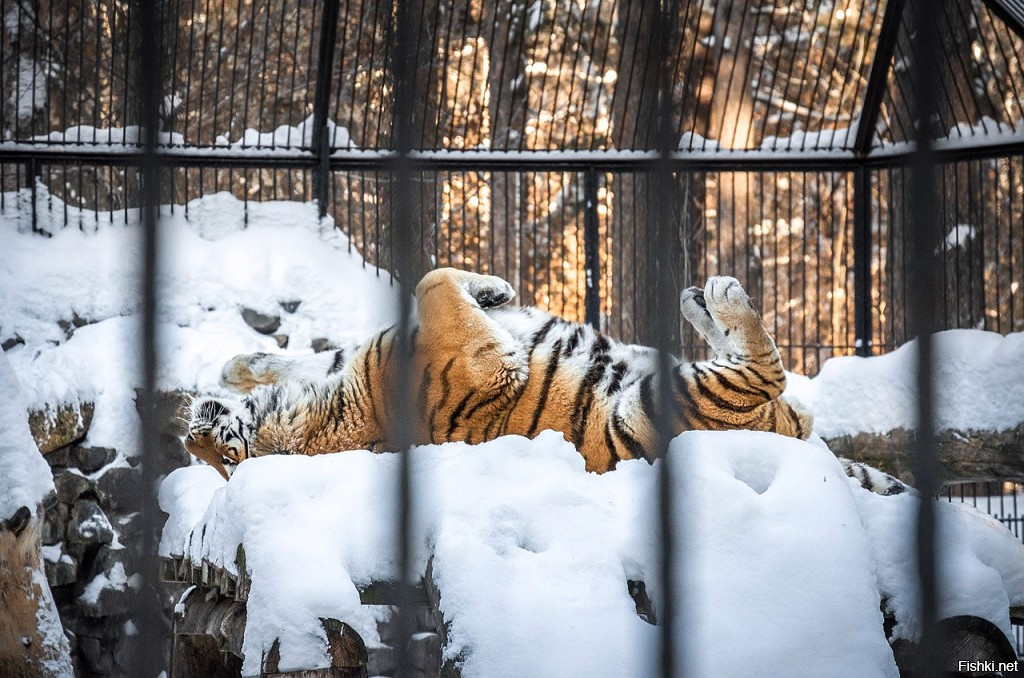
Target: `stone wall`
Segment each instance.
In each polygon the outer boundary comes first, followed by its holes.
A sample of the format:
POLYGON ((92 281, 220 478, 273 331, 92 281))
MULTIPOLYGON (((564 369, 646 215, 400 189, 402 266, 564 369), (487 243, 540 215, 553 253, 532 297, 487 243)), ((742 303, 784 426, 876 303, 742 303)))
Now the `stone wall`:
MULTIPOLYGON (((139 512, 142 494, 141 476, 138 457, 128 457, 113 449, 82 444, 90 417, 65 413, 61 418, 34 416, 33 432, 53 473, 57 501, 46 510, 42 531, 43 552, 46 574, 70 643, 77 676, 130 676, 130 638, 137 631, 130 619, 137 579, 138 546, 143 543, 142 522, 139 512)), ((159 396, 162 426, 158 456, 161 475, 189 463, 189 457, 180 444, 177 415, 183 402, 183 393, 172 393, 159 396)), ((170 624, 170 611, 179 588, 166 589, 163 602, 170 624)))

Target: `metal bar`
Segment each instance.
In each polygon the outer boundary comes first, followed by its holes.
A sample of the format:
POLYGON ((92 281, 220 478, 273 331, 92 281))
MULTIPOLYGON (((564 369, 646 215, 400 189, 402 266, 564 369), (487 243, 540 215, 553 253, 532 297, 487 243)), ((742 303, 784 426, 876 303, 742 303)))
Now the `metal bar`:
POLYGON ((156 537, 159 527, 156 488, 159 470, 159 438, 155 399, 158 352, 156 331, 158 242, 158 208, 160 197, 160 160, 157 152, 163 47, 161 38, 160 3, 143 0, 136 0, 129 8, 138 17, 131 24, 137 31, 138 65, 135 86, 139 103, 139 122, 141 127, 142 151, 139 161, 141 188, 141 218, 143 230, 142 267, 142 320, 139 341, 142 380, 139 407, 141 426, 140 454, 141 458, 140 511, 142 527, 138 571, 143 582, 135 597, 133 617, 139 632, 134 641, 131 655, 133 676, 156 676, 164 666, 164 644, 166 637, 158 589, 159 563, 156 553, 156 537))
POLYGON ((321 18, 321 38, 319 48, 314 100, 314 120, 311 151, 318 154, 319 164, 314 177, 315 182, 319 217, 323 219, 327 213, 330 173, 329 160, 331 141, 328 137, 326 127, 327 123, 339 13, 339 0, 324 0, 321 18))
POLYGON ((599 221, 597 209, 598 195, 596 170, 591 168, 584 174, 584 195, 585 199, 584 220, 585 280, 585 322, 600 331, 600 315, 601 309, 600 298, 599 221))
POLYGON ((888 0, 868 81, 854 145, 855 152, 862 157, 869 153, 886 89, 892 61, 896 46, 903 14, 905 0, 888 0))
POLYGON ((935 258, 937 239, 935 203, 936 157, 933 151, 931 122, 936 112, 939 81, 936 66, 940 61, 937 16, 943 7, 933 0, 913 0, 917 26, 911 42, 912 52, 911 80, 915 85, 914 112, 918 125, 912 177, 910 204, 915 205, 910 221, 911 270, 912 292, 908 299, 913 332, 917 338, 917 428, 913 447, 915 480, 921 497, 916 525, 917 572, 920 586, 922 636, 919 646, 915 676, 938 676, 942 668, 938 662, 940 642, 937 625, 936 524, 934 498, 939 488, 938 477, 939 473, 935 450, 933 401, 934 391, 932 334, 936 331, 937 281, 935 258))
POLYGON ((399 581, 398 612, 395 626, 396 676, 402 678, 413 674, 409 651, 409 642, 414 624, 410 580, 419 573, 412 573, 412 512, 414 504, 411 462, 413 407, 411 313, 412 258, 409 251, 413 242, 411 193, 414 168, 408 159, 412 139, 411 134, 415 68, 414 59, 413 10, 409 3, 418 0, 398 0, 394 31, 388 31, 393 38, 390 62, 394 80, 392 139, 396 152, 389 164, 393 186, 393 197, 391 230, 398 245, 392 253, 392 269, 398 280, 398 350, 392 396, 394 414, 391 433, 399 451, 399 463, 397 521, 399 581))
POLYGON ((872 290, 872 282, 870 273, 872 204, 871 199, 871 172, 863 167, 854 172, 854 199, 853 212, 854 242, 854 286, 855 344, 858 356, 871 356, 873 335, 871 298, 872 290))
MULTIPOLYGON (((911 166, 915 152, 909 148, 897 151, 878 149, 866 157, 858 158, 851 153, 774 154, 758 157, 757 151, 691 153, 685 151, 673 152, 664 160, 651 151, 617 152, 579 150, 556 154, 527 151, 416 151, 408 154, 406 162, 419 171, 569 172, 584 171, 590 168, 605 172, 647 172, 661 162, 668 162, 677 172, 681 169, 709 172, 851 172, 863 167, 874 169, 911 166)), ((187 168, 318 169, 321 161, 319 155, 299 150, 250 149, 248 153, 202 148, 162 147, 161 161, 164 166, 187 168)), ((0 146, 0 163, 27 162, 34 158, 42 164, 67 162, 103 166, 139 166, 143 155, 137 147, 44 146, 3 142, 0 146)), ((994 145, 933 148, 932 153, 937 163, 942 164, 966 160, 999 158, 1024 154, 1024 139, 994 145)), ((391 166, 395 150, 373 151, 336 151, 328 157, 331 171, 384 170, 391 166)))

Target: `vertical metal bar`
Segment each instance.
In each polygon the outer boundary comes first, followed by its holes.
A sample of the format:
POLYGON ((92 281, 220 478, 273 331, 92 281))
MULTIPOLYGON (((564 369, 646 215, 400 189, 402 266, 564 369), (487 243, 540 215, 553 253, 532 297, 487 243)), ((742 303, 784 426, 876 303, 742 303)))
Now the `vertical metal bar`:
POLYGON ((672 433, 670 406, 674 401, 669 341, 673 331, 673 314, 667 311, 678 303, 671 274, 675 229, 673 201, 677 198, 678 186, 670 159, 671 152, 678 144, 678 133, 673 124, 673 98, 670 75, 664 66, 667 62, 674 18, 680 15, 677 0, 657 2, 653 36, 654 48, 649 51, 645 66, 645 79, 655 78, 657 102, 656 107, 655 144, 659 157, 651 181, 653 191, 647 191, 649 213, 653 214, 654 233, 649 244, 648 259, 653 265, 652 287, 649 293, 647 309, 655 316, 650 319, 658 355, 657 388, 657 406, 655 416, 655 453, 660 462, 658 481, 658 535, 661 548, 659 568, 663 587, 660 603, 659 621, 661 628, 660 667, 661 675, 670 678, 681 674, 683 648, 677 645, 676 603, 677 592, 682 590, 675 554, 681 552, 676 542, 682 530, 675 519, 676 491, 672 461, 667 453, 672 433))
POLYGON ((135 599, 134 619, 139 632, 135 639, 132 655, 132 674, 145 678, 155 677, 163 667, 165 634, 157 586, 158 562, 156 551, 157 515, 158 437, 155 407, 156 371, 158 362, 156 329, 158 241, 159 163, 157 152, 163 47, 160 37, 160 3, 144 0, 135 0, 130 9, 138 18, 131 24, 139 33, 136 43, 138 64, 135 86, 139 102, 142 148, 139 171, 141 183, 141 218, 143 230, 142 269, 142 321, 139 347, 142 379, 139 410, 141 421, 141 498, 142 533, 138 571, 143 581, 135 599))
POLYGON ((596 170, 592 166, 585 171, 584 184, 585 210, 584 215, 585 286, 585 322, 599 331, 601 310, 600 299, 599 221, 597 208, 598 198, 596 170))
POLYGON ((917 25, 912 40, 912 80, 915 84, 914 115, 918 122, 912 176, 910 204, 915 206, 910 219, 910 232, 912 293, 909 298, 912 327, 918 343, 917 386, 917 427, 914 446, 914 473, 921 499, 916 524, 917 568, 920 586, 922 633, 915 676, 938 676, 942 667, 938 666, 937 607, 936 526, 934 498, 938 489, 938 467, 935 452, 933 402, 934 393, 932 336, 936 328, 938 279, 936 274, 935 255, 938 240, 935 201, 936 174, 931 125, 935 115, 939 84, 936 66, 940 62, 937 16, 942 10, 942 0, 911 0, 917 25))
POLYGON ((870 270, 871 248, 871 179, 870 170, 863 165, 854 171, 854 204, 853 208, 854 234, 854 289, 855 339, 856 355, 867 356, 872 354, 872 316, 871 295, 872 291, 870 270))
POLYGON ((414 499, 411 472, 412 423, 414 414, 410 379, 412 362, 411 315, 412 260, 409 250, 413 241, 411 192, 413 169, 408 157, 411 147, 414 63, 413 11, 408 0, 398 0, 391 54, 394 83, 393 131, 392 137, 396 153, 390 165, 394 190, 391 228, 398 246, 392 253, 392 270, 399 282, 397 288, 399 313, 397 362, 392 391, 393 412, 392 435, 400 454, 398 486, 397 562, 399 567, 398 598, 399 608, 395 632, 397 678, 413 675, 408 645, 413 627, 414 613, 410 605, 411 595, 409 581, 419 573, 412 573, 412 552, 411 517, 414 499))
POLYGON ((327 214, 330 181, 329 160, 331 141, 328 137, 326 128, 330 96, 339 11, 339 0, 324 0, 321 18, 321 37, 318 56, 317 78, 315 85, 314 108, 314 121, 311 150, 319 155, 319 168, 315 175, 316 195, 319 216, 322 220, 327 214))

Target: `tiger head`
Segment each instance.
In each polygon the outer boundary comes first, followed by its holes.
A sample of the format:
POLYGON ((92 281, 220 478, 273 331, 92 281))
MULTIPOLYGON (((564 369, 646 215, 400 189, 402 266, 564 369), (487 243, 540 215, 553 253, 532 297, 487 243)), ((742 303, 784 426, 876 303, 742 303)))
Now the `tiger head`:
POLYGON ((184 440, 184 446, 188 452, 213 466, 227 480, 237 464, 250 456, 250 442, 253 430, 250 414, 244 407, 230 405, 221 400, 210 397, 203 397, 195 400, 189 407, 189 419, 188 432, 184 440))

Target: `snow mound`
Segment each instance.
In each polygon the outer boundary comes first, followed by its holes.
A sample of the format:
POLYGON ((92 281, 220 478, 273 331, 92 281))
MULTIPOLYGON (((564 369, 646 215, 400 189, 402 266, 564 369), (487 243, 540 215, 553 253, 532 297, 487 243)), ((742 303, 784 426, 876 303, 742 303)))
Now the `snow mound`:
POLYGON ((54 490, 51 471, 37 448, 30 432, 28 421, 28 405, 15 374, 6 356, 0 352, 0 520, 10 518, 20 507, 28 507, 33 514, 46 495, 54 490))
MULTIPOLYGON (((655 527, 658 465, 633 460, 604 476, 585 473, 582 457, 558 433, 547 432, 532 441, 513 436, 474 446, 458 443, 416 448, 412 453, 415 494, 414 555, 416 571, 423 572, 430 557, 449 631, 445 656, 463 661, 463 676, 576 675, 609 676, 636 675, 654 667, 658 629, 638 619, 625 580, 642 579, 655 599, 661 589, 655 527)), ((693 432, 677 437, 670 450, 677 501, 680 636, 692 675, 742 675, 755 665, 763 675, 819 675, 823 657, 829 658, 837 676, 894 676, 897 672, 881 626, 880 591, 889 598, 908 638, 916 632, 913 571, 904 567, 917 500, 914 496, 877 497, 850 483, 835 458, 820 447, 770 434, 693 432)), ((397 579, 394 532, 398 457, 357 451, 317 457, 272 456, 246 461, 227 484, 208 466, 173 471, 160 488, 161 508, 170 515, 160 545, 162 555, 185 554, 236 571, 237 546, 244 546, 251 585, 245 641, 245 673, 257 673, 261 655, 280 637, 283 669, 327 665, 319 617, 333 617, 350 622, 371 644, 379 641, 370 614, 359 607, 358 588, 371 582, 397 579)), ((939 518, 952 537, 943 544, 942 563, 955 579, 942 608, 986 617, 1008 632, 1007 606, 1024 600, 1024 547, 996 522, 958 507, 942 506, 939 518)))
MULTIPOLYGON (((936 425, 938 429, 1003 431, 1024 423, 1024 333, 1005 335, 977 330, 949 330, 933 335, 936 425)), ((796 385, 791 394, 812 408, 815 418, 815 432, 825 438, 862 432, 884 433, 899 428, 912 429, 916 422, 916 341, 911 341, 891 353, 866 358, 851 356, 828 359, 815 379, 796 385)))
MULTIPOLYGON (((395 291, 388 276, 368 268, 329 218, 320 223, 315 204, 288 202, 243 203, 225 192, 161 211, 161 260, 157 282, 160 295, 158 334, 163 357, 158 374, 158 388, 215 391, 221 368, 230 357, 249 352, 309 353, 312 339, 324 336, 340 344, 355 343, 392 322, 395 291), (242 307, 280 317, 279 334, 288 335, 290 350, 282 351, 273 337, 255 332, 241 318, 242 307), (292 313, 284 310, 281 303, 301 301, 292 313)), ((6 352, 32 409, 91 400, 97 406, 87 443, 135 454, 139 422, 134 406, 135 389, 141 382, 138 370, 138 315, 141 304, 141 230, 138 211, 99 213, 67 207, 70 222, 80 227, 63 228, 64 205, 38 188, 39 228, 50 237, 27 231, 31 203, 26 201, 27 191, 6 196, 0 224, 0 339, 22 342, 6 352)))

